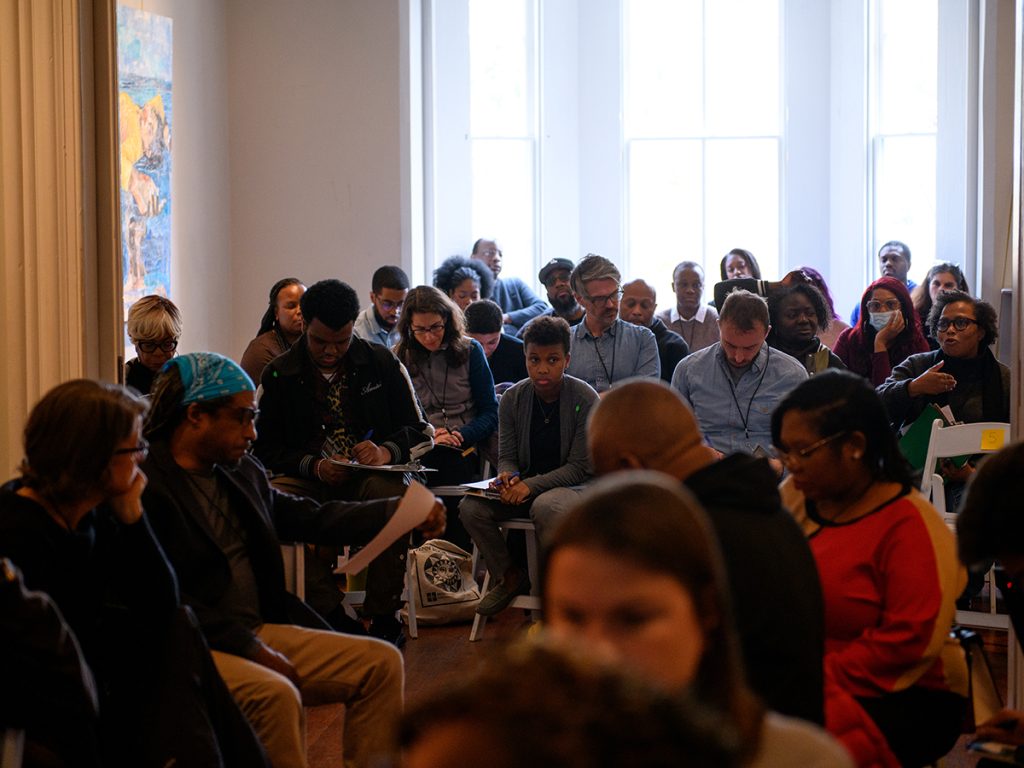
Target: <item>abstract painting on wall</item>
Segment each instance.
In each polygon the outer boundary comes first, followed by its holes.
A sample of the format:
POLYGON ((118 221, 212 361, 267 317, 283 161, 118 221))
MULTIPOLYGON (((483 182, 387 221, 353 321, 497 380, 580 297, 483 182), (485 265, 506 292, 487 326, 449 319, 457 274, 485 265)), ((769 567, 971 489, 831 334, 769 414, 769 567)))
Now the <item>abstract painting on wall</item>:
POLYGON ((119 5, 117 12, 118 77, 119 81, 118 116, 119 125, 121 230, 124 311, 142 296, 151 294, 170 295, 171 232, 171 167, 172 83, 172 19, 119 5))

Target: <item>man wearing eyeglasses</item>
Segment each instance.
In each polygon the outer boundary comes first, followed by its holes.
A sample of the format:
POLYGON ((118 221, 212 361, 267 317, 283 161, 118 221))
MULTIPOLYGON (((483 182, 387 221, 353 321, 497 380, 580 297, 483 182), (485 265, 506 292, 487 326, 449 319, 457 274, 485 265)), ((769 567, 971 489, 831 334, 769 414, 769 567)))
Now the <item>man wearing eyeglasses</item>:
POLYGON ((353 332, 357 337, 369 342, 391 348, 397 344, 400 337, 396 328, 410 285, 408 277, 398 266, 383 266, 376 270, 372 277, 370 298, 371 304, 359 314, 354 323, 353 332))
POLYGON ((608 390, 614 382, 638 376, 659 377, 661 372, 659 353, 655 337, 650 329, 627 322, 619 318, 619 306, 622 293, 620 272, 611 261, 597 254, 588 254, 575 267, 569 279, 577 301, 583 306, 585 313, 582 321, 572 330, 570 363, 565 372, 587 382, 599 393, 608 390))
MULTIPOLYGON (((410 477, 400 472, 378 472, 344 466, 352 460, 364 465, 403 464, 418 458, 433 448, 433 430, 420 409, 408 373, 390 350, 354 336, 353 328, 359 309, 357 295, 350 286, 335 279, 316 282, 303 294, 300 305, 306 325, 305 334, 286 352, 267 365, 261 378, 259 433, 253 451, 272 473, 275 487, 323 502, 331 499, 368 500, 402 495, 410 477)), ((371 634, 401 643, 401 629, 395 616, 404 582, 404 546, 399 542, 370 565, 364 613, 371 618, 371 634)), ((307 598, 311 605, 339 627, 347 624, 327 566, 311 559, 307 565, 307 598)))

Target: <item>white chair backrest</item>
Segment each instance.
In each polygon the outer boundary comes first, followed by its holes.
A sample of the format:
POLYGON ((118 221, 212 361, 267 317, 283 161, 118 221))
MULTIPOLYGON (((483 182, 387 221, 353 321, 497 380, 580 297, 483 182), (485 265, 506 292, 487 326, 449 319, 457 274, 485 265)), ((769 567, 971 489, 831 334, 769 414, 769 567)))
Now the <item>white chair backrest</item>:
POLYGON ((933 493, 935 464, 939 459, 967 455, 997 452, 1010 442, 1010 425, 1006 423, 990 422, 982 422, 958 425, 944 426, 942 420, 937 419, 933 422, 922 476, 921 493, 930 499, 933 493))

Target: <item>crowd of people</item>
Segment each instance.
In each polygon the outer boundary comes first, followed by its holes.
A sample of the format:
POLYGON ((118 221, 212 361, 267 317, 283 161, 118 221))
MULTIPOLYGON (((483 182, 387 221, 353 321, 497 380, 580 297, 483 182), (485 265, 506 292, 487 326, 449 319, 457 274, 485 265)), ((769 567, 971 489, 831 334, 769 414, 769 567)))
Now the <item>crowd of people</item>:
MULTIPOLYGON (((24 708, 0 708, 6 724, 25 729, 31 759, 66 765, 306 766, 303 705, 344 702, 344 764, 365 765, 403 753, 407 766, 441 765, 482 743, 498 765, 549 764, 654 766, 922 766, 932 764, 956 743, 968 704, 965 661, 950 633, 958 600, 971 597, 954 536, 921 493, 898 439, 933 403, 962 421, 1009 422, 1010 372, 991 353, 999 322, 991 305, 971 295, 956 264, 936 264, 919 287, 909 281, 910 248, 893 240, 879 251, 880 277, 867 287, 847 326, 821 273, 807 266, 767 281, 752 252, 736 248, 724 256, 710 303, 701 264, 683 260, 671 273, 671 306, 658 312, 656 281, 629 280, 603 255, 551 259, 538 271, 544 299, 519 277, 502 276, 502 251, 494 238, 480 238, 467 255, 441 262, 430 285, 414 286, 399 266, 376 269, 365 309, 353 287, 333 278, 307 285, 293 276, 274 283, 256 336, 236 361, 212 352, 177 353, 184 319, 170 299, 151 295, 131 306, 126 327, 137 356, 126 365, 125 387, 78 379, 45 394, 27 419, 21 474, 0 491, 0 599, 20 620, 4 642, 28 661, 3 673, 11 679, 46 668, 53 696, 26 697, 24 708), (491 617, 539 586, 544 615, 542 639, 506 648, 478 673, 403 714, 403 632, 398 617, 410 537, 400 537, 370 563, 361 615, 354 618, 332 572, 340 547, 362 547, 387 525, 411 483, 450 487, 479 479, 491 474, 490 494, 439 497, 412 537, 439 536, 479 550, 492 578, 476 612, 491 617), (504 520, 531 518, 544 552, 538 585, 502 532, 504 520), (305 601, 287 591, 280 542, 305 542, 305 601), (57 699, 75 717, 63 728, 50 715, 57 699)), ((981 456, 939 466, 952 508, 963 507, 961 557, 966 566, 1004 561, 1006 601, 1024 623, 1024 602, 1015 591, 1024 543, 1017 517, 989 498, 1003 476, 1022 482, 1019 445, 984 463, 981 456)), ((1024 744, 1024 714, 1003 712, 1005 739, 1024 744)))

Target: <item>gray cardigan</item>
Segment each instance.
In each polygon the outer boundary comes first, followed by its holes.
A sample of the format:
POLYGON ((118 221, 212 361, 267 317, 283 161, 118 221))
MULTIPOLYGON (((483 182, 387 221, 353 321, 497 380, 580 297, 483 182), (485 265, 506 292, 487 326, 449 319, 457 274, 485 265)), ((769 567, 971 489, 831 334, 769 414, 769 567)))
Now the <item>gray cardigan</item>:
MULTIPOLYGON (((586 423, 590 410, 599 398, 595 390, 584 381, 566 374, 563 381, 560 399, 560 467, 544 474, 527 478, 533 497, 553 488, 580 485, 591 477, 591 470, 587 454, 586 423)), ((529 432, 535 400, 533 382, 528 378, 520 381, 502 395, 499 405, 499 451, 498 472, 525 471, 530 465, 530 447, 529 432)))

